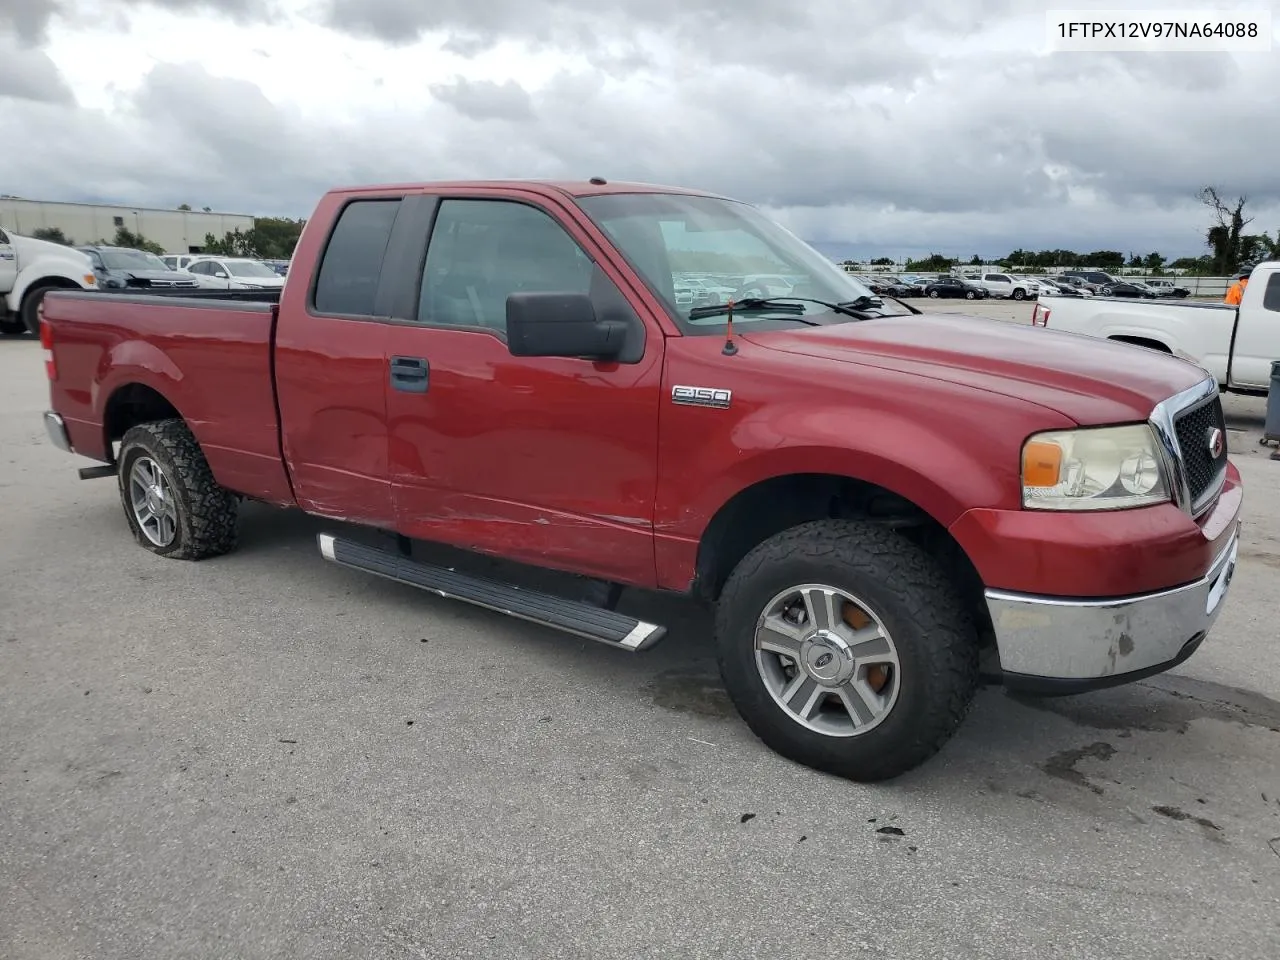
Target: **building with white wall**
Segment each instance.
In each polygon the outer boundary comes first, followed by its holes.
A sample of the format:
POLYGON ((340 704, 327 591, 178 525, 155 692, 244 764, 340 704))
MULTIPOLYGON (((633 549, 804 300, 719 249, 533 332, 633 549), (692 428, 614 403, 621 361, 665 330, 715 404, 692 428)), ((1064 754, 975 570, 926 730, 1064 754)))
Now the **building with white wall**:
POLYGON ((254 216, 246 214, 178 210, 126 205, 112 205, 31 200, 0 197, 0 226, 17 234, 29 236, 42 229, 58 228, 69 241, 82 245, 105 239, 109 244, 121 227, 163 247, 167 253, 200 253, 207 233, 219 238, 237 229, 244 232, 254 227, 254 216))

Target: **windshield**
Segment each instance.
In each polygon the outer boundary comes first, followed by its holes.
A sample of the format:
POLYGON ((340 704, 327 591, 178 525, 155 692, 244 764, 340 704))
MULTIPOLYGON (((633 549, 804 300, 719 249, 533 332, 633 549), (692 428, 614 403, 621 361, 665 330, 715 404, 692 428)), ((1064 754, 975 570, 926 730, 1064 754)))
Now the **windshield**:
POLYGON ((232 276, 243 277, 278 278, 278 274, 267 265, 258 261, 242 260, 225 261, 227 268, 232 276))
MULTIPOLYGON (((711 197, 668 194, 602 194, 579 199, 580 206, 615 243, 687 334, 723 333, 727 322, 724 315, 690 318, 690 312, 703 305, 689 299, 686 277, 697 276, 735 300, 757 297, 807 297, 841 304, 874 294, 830 260, 747 204, 711 197)), ((819 304, 804 303, 804 314, 761 311, 734 313, 734 325, 762 329, 792 328, 805 322, 847 322, 851 319, 819 304)), ((882 311, 887 314, 905 312, 888 301, 882 311)))
POLYGON ((170 268, 158 257, 145 251, 135 250, 100 250, 99 253, 107 268, 114 270, 155 270, 166 271, 170 268))

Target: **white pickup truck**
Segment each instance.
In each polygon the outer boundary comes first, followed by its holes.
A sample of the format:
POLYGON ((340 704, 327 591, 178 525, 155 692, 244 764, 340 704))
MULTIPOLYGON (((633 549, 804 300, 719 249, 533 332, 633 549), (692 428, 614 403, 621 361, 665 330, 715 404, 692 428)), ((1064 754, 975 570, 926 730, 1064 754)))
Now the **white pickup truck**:
POLYGON ((0 335, 16 336, 26 332, 39 333, 39 306, 45 294, 52 289, 70 289, 97 290, 97 282, 89 257, 75 249, 55 243, 17 235, 0 229, 0 335))
POLYGON ((1200 365, 1217 379, 1221 390, 1242 393, 1267 393, 1272 362, 1280 359, 1280 262, 1267 262, 1256 266, 1238 308, 1222 303, 1101 297, 1086 299, 1043 296, 1033 314, 1032 325, 1050 327, 1056 330, 1124 342, 1168 353, 1200 365))

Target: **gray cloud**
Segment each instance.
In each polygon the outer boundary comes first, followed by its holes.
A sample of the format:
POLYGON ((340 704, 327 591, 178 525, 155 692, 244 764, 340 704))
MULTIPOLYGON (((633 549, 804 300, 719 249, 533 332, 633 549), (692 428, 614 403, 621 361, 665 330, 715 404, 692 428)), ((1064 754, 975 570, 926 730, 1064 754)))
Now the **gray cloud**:
POLYGON ((451 82, 430 85, 430 92, 439 101, 455 108, 460 113, 475 120, 489 120, 522 121, 534 119, 533 101, 527 91, 511 79, 500 84, 492 81, 473 81, 458 76, 451 82))
POLYGON ((47 40, 50 21, 61 6, 54 0, 0 0, 0 34, 8 32, 14 35, 22 46, 36 46, 42 44, 47 40))
MULTIPOLYGON (((984 49, 1021 7, 1009 2, 924 2, 908 11, 843 3, 714 5, 708 0, 621 0, 592 7, 583 0, 410 3, 364 0, 359 8, 324 0, 350 31, 406 42, 427 28, 449 33, 451 47, 475 54, 504 39, 563 50, 563 71, 538 87, 456 76, 393 117, 378 111, 365 120, 312 119, 276 105, 251 83, 215 77, 196 65, 162 64, 115 115, 14 100, 0 112, 0 142, 27 144, 7 160, 11 192, 62 199, 90 196, 171 205, 183 202, 271 214, 306 215, 321 192, 337 184, 446 178, 543 177, 638 179, 712 190, 768 206, 805 237, 858 250, 1000 254, 1016 246, 1199 252, 1206 218, 1194 195, 1206 181, 1252 197, 1257 229, 1280 227, 1280 183, 1272 173, 1280 135, 1280 108, 1264 95, 1280 81, 1280 65, 1270 56, 1037 54, 1044 33, 1038 16, 1023 44, 984 49)), ((236 0, 242 16, 266 16, 267 5, 236 0)), ((170 7, 197 6, 201 0, 169 0, 170 7)))
MULTIPOLYGON (((55 104, 74 104, 74 96, 53 61, 43 51, 29 48, 0 34, 0 102, 7 98, 55 104)), ((21 141, 5 140, 10 144, 21 141)), ((6 108, 0 103, 0 111, 6 108)))

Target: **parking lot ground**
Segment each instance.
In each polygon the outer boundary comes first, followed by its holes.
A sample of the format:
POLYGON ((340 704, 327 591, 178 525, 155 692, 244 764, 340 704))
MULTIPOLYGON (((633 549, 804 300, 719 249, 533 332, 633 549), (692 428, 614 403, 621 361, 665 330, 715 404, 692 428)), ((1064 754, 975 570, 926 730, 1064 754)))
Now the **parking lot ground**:
MULTIPOLYGON (((299 514, 247 507, 240 551, 199 565, 159 559, 131 543, 113 480, 78 481, 75 460, 48 445, 39 420, 48 396, 37 342, 0 340, 0 958, 11 960, 150 958, 452 958, 669 957, 1112 958, 1274 960, 1280 937, 1280 641, 1276 624, 1280 558, 1280 468, 1258 446, 1262 401, 1231 399, 1233 455, 1247 482, 1245 540, 1228 604, 1206 646, 1176 670, 1126 687, 1065 699, 1026 702, 985 688, 958 736, 931 763, 892 783, 865 787, 818 774, 780 759, 752 736, 730 707, 716 673, 705 612, 643 593, 625 601, 673 628, 653 652, 629 656, 327 564, 315 552, 315 532, 333 527, 299 514)), ((1031 307, 987 302, 990 313, 1031 307)))

